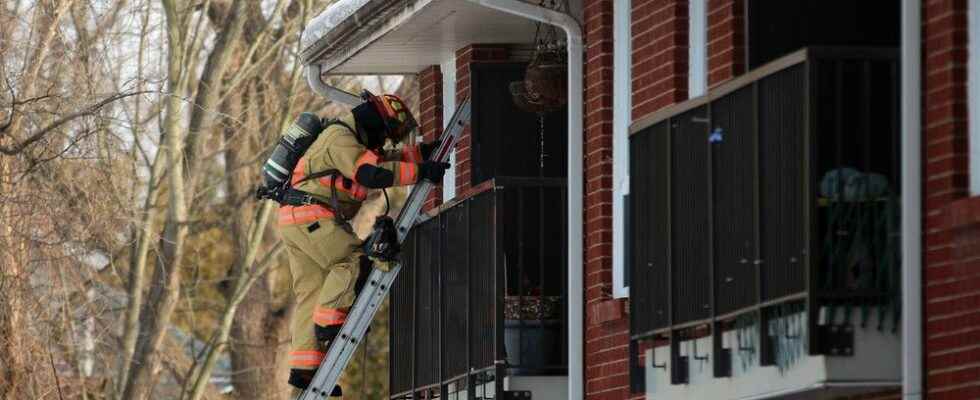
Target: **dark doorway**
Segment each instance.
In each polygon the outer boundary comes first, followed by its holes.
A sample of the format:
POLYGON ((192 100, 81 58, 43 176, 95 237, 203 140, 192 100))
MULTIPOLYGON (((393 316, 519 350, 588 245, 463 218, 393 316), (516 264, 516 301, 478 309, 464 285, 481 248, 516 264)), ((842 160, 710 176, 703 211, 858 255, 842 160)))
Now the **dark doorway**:
POLYGON ((541 165, 542 142, 540 133, 541 125, 537 114, 523 111, 515 106, 509 90, 509 83, 523 79, 527 63, 486 63, 471 65, 471 91, 473 108, 472 112, 471 133, 472 137, 471 174, 472 186, 499 176, 524 177, 567 177, 566 167, 567 147, 567 108, 544 115, 543 169, 541 165))
POLYGON ((900 1, 894 0, 747 0, 748 55, 748 67, 752 69, 803 47, 822 46, 846 46, 897 47, 900 42, 900 1))

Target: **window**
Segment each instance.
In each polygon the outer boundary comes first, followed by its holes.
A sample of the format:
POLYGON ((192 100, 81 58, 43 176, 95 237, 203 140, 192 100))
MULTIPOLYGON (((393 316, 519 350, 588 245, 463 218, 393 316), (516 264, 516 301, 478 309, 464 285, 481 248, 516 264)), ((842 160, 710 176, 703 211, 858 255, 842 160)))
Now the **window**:
MULTIPOLYGON (((969 2, 968 19, 968 52, 969 56, 968 63, 968 110, 969 118, 974 121, 980 121, 980 105, 980 5, 976 2, 969 2)), ((969 159, 968 163, 970 167, 969 175, 970 183, 970 193, 975 196, 980 195, 980 123, 970 122, 969 127, 969 159)))
POLYGON ((706 0, 689 0, 689 50, 688 54, 689 60, 688 89, 689 98, 697 97, 705 94, 707 90, 707 23, 706 0))
POLYGON ((746 2, 747 10, 745 22, 747 26, 747 65, 750 70, 804 47, 833 46, 897 47, 900 43, 900 2, 840 0, 753 0, 746 2))
POLYGON ((614 4, 614 59, 613 158, 613 245, 613 295, 617 298, 627 297, 629 292, 629 272, 625 234, 627 213, 626 206, 626 199, 629 193, 629 127, 631 123, 631 61, 631 0, 616 0, 614 4))

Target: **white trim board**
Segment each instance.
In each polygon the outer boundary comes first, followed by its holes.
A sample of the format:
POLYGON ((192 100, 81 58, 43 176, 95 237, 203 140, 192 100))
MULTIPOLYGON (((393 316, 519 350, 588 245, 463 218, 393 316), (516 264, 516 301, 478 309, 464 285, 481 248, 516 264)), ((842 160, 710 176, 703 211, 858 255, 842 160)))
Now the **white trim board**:
POLYGON ((688 84, 688 97, 693 98, 701 96, 707 93, 707 78, 708 74, 707 55, 707 0, 689 0, 689 38, 688 59, 689 63, 688 84))
POLYGON ((969 135, 968 139, 969 147, 969 187, 971 195, 976 196, 980 195, 980 123, 976 123, 980 120, 980 3, 971 0, 968 5, 968 102, 969 135))
POLYGON ((631 122, 632 97, 631 71, 632 67, 631 34, 631 0, 614 0, 614 55, 613 136, 613 297, 618 298, 629 297, 629 288, 626 283, 627 263, 625 259, 626 253, 625 210, 626 205, 625 196, 629 194, 629 129, 631 122))
MULTIPOLYGON (((442 96, 442 100, 443 108, 442 112, 443 128, 448 125, 449 121, 456 109, 456 56, 455 51, 447 51, 444 55, 440 67, 443 79, 442 86, 443 91, 442 96)), ((444 175, 442 188, 443 202, 448 202, 454 198, 456 194, 456 161, 455 150, 450 155, 450 167, 444 175)))

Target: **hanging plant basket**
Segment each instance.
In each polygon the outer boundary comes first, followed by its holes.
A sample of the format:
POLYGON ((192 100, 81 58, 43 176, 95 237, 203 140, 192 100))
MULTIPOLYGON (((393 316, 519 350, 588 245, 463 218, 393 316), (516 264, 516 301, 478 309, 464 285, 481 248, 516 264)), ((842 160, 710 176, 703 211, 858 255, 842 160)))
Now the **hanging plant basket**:
POLYGON ((543 51, 539 51, 527 68, 524 81, 528 92, 533 97, 542 99, 546 103, 558 107, 567 103, 567 56, 563 49, 557 48, 559 44, 553 44, 543 51))
POLYGON ((526 69, 524 80, 510 83, 510 90, 516 105, 523 110, 536 113, 544 113, 557 110, 567 103, 567 58, 563 49, 557 44, 541 45, 536 52, 533 59, 526 69))

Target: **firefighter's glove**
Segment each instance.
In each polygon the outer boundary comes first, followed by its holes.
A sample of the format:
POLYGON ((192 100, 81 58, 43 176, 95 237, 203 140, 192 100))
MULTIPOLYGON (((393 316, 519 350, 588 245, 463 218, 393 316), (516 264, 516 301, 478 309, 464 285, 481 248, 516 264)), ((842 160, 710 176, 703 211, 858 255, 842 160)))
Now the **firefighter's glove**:
POLYGON ((368 257, 371 262, 373 267, 384 272, 389 272, 392 268, 395 262, 393 261, 387 261, 383 260, 373 257, 368 257))
MULTIPOLYGON (((400 253, 400 246, 398 242, 398 236, 392 218, 385 215, 377 217, 372 232, 364 244, 364 253, 373 260, 377 260, 385 262, 395 261, 400 253)), ((380 269, 382 268, 377 261, 376 266, 380 269)))
POLYGON ((425 161, 420 166, 420 174, 421 178, 433 183, 437 184, 441 183, 446 170, 450 167, 449 163, 430 161, 425 161))
POLYGON ((429 160, 432 154, 432 152, 436 150, 441 144, 441 140, 437 139, 433 141, 428 143, 423 143, 419 145, 419 150, 423 160, 429 160))

